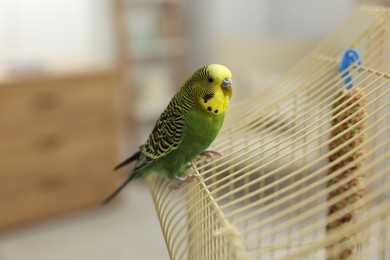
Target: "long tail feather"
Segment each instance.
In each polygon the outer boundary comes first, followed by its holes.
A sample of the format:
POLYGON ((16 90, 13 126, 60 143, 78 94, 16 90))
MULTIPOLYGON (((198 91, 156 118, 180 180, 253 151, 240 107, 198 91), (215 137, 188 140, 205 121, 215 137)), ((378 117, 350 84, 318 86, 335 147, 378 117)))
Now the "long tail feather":
POLYGON ((135 176, 135 174, 131 174, 115 191, 105 199, 102 203, 103 206, 107 204, 118 195, 119 192, 132 180, 135 176))
POLYGON ((141 151, 138 151, 129 158, 124 161, 118 165, 114 168, 114 171, 119 169, 127 165, 136 160, 138 160, 141 154, 141 151))

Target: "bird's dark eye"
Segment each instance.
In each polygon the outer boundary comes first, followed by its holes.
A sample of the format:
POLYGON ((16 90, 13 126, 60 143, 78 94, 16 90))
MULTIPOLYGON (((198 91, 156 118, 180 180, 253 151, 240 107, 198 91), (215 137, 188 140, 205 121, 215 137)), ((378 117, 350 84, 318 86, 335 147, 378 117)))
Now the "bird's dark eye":
POLYGON ((209 77, 208 80, 209 83, 213 83, 214 82, 213 78, 209 77))

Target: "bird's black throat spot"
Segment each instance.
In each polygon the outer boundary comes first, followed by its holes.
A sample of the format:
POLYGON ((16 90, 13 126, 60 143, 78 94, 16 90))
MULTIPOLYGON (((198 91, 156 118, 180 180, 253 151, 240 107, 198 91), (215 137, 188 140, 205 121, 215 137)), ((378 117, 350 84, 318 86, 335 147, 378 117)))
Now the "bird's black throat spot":
POLYGON ((217 114, 218 113, 218 109, 214 110, 214 113, 217 114))
POLYGON ((209 100, 215 95, 212 93, 210 94, 205 94, 203 98, 205 104, 206 102, 207 104, 208 100, 209 100))
POLYGON ((210 106, 208 107, 207 108, 208 111, 212 111, 212 107, 210 106))

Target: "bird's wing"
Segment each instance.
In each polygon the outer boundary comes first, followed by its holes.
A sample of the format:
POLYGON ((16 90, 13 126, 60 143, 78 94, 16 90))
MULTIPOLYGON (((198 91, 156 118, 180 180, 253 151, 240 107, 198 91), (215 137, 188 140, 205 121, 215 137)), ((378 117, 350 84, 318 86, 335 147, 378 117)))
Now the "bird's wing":
POLYGON ((185 123, 185 116, 180 108, 176 107, 172 107, 168 106, 167 108, 161 115, 157 121, 152 132, 149 137, 142 149, 142 154, 140 160, 137 164, 135 171, 139 171, 145 168, 153 163, 158 160, 164 157, 172 151, 177 149, 182 140, 183 136, 183 130, 185 123))
POLYGON ((183 137, 183 130, 185 122, 185 118, 180 108, 175 106, 172 110, 170 105, 169 105, 159 118, 156 123, 153 130, 145 144, 142 146, 142 150, 138 152, 114 168, 119 169, 137 159, 137 163, 133 171, 123 184, 119 187, 108 197, 103 201, 103 205, 108 203, 132 180, 141 176, 143 170, 158 160, 162 158, 178 147, 183 137))

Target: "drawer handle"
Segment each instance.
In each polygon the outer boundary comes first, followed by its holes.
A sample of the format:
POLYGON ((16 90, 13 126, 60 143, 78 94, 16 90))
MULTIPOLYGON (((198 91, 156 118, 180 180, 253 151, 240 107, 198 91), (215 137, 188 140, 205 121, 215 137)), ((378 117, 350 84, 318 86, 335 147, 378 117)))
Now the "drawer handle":
POLYGON ((54 93, 42 93, 37 95, 36 95, 33 100, 33 106, 35 110, 39 111, 43 111, 52 110, 59 106, 61 102, 61 100, 60 96, 54 93))
POLYGON ((49 176, 47 175, 45 176, 39 180, 38 185, 37 185, 40 190, 50 191, 54 190, 58 190, 65 186, 66 185, 66 181, 63 177, 57 176, 49 176))
POLYGON ((36 146, 38 150, 44 152, 51 151, 57 149, 61 146, 63 142, 63 138, 59 135, 57 134, 53 134, 40 138, 42 139, 39 139, 36 146))

